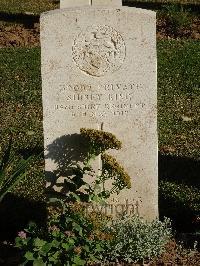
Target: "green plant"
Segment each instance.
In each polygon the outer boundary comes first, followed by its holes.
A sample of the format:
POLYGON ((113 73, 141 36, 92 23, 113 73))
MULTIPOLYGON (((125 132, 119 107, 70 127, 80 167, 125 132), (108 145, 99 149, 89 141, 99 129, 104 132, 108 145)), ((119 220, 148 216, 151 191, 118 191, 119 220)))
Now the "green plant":
POLYGON ((107 132, 100 130, 81 128, 80 132, 87 142, 89 147, 88 152, 87 158, 84 162, 85 169, 90 171, 90 174, 94 176, 94 181, 89 184, 87 184, 87 188, 84 190, 90 195, 89 200, 91 201, 100 199, 106 199, 110 197, 114 193, 119 193, 122 189, 126 188, 130 188, 131 186, 130 176, 126 172, 123 167, 119 164, 115 158, 109 155, 104 152, 109 149, 121 149, 122 143, 114 135, 109 132, 107 132), (91 162, 99 155, 101 156, 102 165, 102 169, 100 169, 100 174, 93 174, 92 166, 91 162), (106 183, 111 181, 112 186, 107 187, 106 183))
POLYGON ((55 200, 56 205, 49 205, 49 216, 47 224, 47 228, 38 228, 35 224, 30 224, 27 230, 19 232, 18 236, 16 239, 16 247, 23 249, 23 266, 30 262, 34 265, 75 265, 85 265, 90 262, 97 262, 102 260, 102 251, 104 251, 105 241, 105 237, 101 230, 104 223, 102 222, 98 223, 98 228, 95 222, 94 216, 93 219, 85 213, 83 205, 71 204, 66 205, 65 201, 59 200, 55 200))
POLYGON ((111 261, 115 261, 115 260, 127 262, 129 263, 151 258, 160 255, 165 249, 166 244, 170 240, 171 236, 171 230, 170 228, 171 224, 169 219, 165 218, 164 222, 156 220, 152 222, 148 222, 136 216, 128 217, 130 216, 125 216, 120 219, 115 220, 107 229, 114 237, 111 239, 109 248, 107 252, 107 260, 111 261))
POLYGON ((91 162, 101 153, 110 148, 121 148, 121 142, 117 140, 115 136, 111 133, 97 130, 87 129, 81 129, 81 134, 88 145, 88 153, 82 167, 79 163, 71 167, 73 176, 70 182, 74 184, 76 190, 69 193, 65 197, 61 196, 57 193, 53 196, 49 194, 49 216, 47 224, 47 228, 38 228, 31 225, 27 230, 20 232, 16 240, 16 246, 23 250, 23 263, 32 262, 34 266, 39 264, 52 265, 84 265, 89 262, 98 261, 102 260, 102 253, 107 245, 106 239, 112 237, 108 234, 104 233, 105 224, 108 222, 109 218, 101 213, 93 211, 88 213, 86 204, 89 202, 101 202, 109 197, 113 193, 117 193, 125 187, 130 188, 130 178, 124 170, 113 157, 104 153, 102 157, 103 164, 101 174, 96 176, 92 169, 91 162), (85 174, 90 175, 94 179, 92 183, 88 184, 83 179, 85 174), (105 181, 113 179, 111 190, 105 188, 105 181), (77 189, 85 188, 85 193, 78 192, 77 189))
MULTIPOLYGON (((131 187, 130 177, 123 167, 119 164, 115 158, 109 155, 104 152, 109 149, 121 149, 122 145, 120 141, 111 133, 100 130, 81 128, 80 130, 80 134, 87 146, 87 154, 85 160, 81 163, 77 163, 70 166, 69 168, 72 172, 71 176, 67 177, 64 183, 64 187, 69 190, 69 188, 71 189, 66 196, 66 200, 71 201, 77 195, 82 201, 87 202, 92 202, 92 201, 104 203, 105 200, 115 193, 119 194, 122 189, 131 187), (98 169, 98 173, 93 169, 92 165, 98 155, 101 157, 102 165, 101 169, 98 169), (85 181, 85 176, 90 176, 90 182, 85 181), (109 186, 107 185, 109 182, 109 186)), ((53 194, 50 190, 50 196, 52 197, 53 194)))
POLYGON ((30 156, 26 159, 20 159, 17 163, 15 160, 14 153, 12 150, 12 137, 10 137, 9 143, 8 147, 5 152, 0 163, 0 202, 4 198, 6 194, 12 190, 14 186, 16 186, 18 182, 24 178, 26 174, 27 167, 28 167, 31 160, 32 160, 33 156, 30 156))
MULTIPOLYGON (((74 174, 76 174, 76 177, 82 175, 82 179, 86 175, 93 177, 93 181, 89 183, 82 181, 81 186, 83 185, 84 191, 82 199, 89 203, 93 201, 98 202, 103 202, 111 196, 111 194, 118 193, 125 188, 130 189, 131 185, 130 176, 126 172, 122 166, 117 162, 115 158, 110 155, 103 153, 101 157, 102 159, 102 169, 100 174, 95 174, 91 166, 92 165, 85 164, 82 169, 78 164, 74 169, 74 174), (108 182, 110 186, 107 186, 108 182)), ((80 197, 82 195, 79 193, 80 197)))

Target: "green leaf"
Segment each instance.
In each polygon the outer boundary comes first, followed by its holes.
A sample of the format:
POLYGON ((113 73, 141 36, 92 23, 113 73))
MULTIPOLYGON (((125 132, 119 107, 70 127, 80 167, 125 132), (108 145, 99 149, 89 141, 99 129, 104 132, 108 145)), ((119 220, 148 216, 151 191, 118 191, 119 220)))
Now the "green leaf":
POLYGON ((100 252, 104 250, 99 243, 98 245, 97 243, 95 250, 98 252, 100 252))
POLYGON ((88 245, 84 245, 86 246, 83 246, 83 249, 87 252, 91 251, 90 250, 88 245))
POLYGON ((33 261, 34 259, 34 255, 33 257, 34 254, 32 252, 28 251, 25 253, 25 258, 29 261, 33 261))
POLYGON ((70 238, 68 241, 70 245, 74 245, 75 241, 73 238, 70 238))
POLYGON ((6 194, 11 190, 12 190, 15 185, 26 176, 27 170, 28 167, 30 162, 33 158, 35 156, 30 156, 26 159, 22 159, 18 162, 16 166, 15 165, 14 158, 14 154, 11 154, 9 148, 5 155, 5 159, 4 157, 3 160, 0 164, 0 202, 6 194), (6 178, 6 174, 7 168, 13 168, 13 169, 8 178, 6 178))
POLYGON ((66 250, 68 250, 70 247, 71 246, 67 243, 62 243, 62 247, 66 250))
POLYGON ((77 231, 81 237, 83 235, 82 228, 80 225, 74 222, 73 221, 72 227, 73 225, 73 229, 77 231))
POLYGON ((34 240, 34 245, 39 248, 43 247, 47 242, 41 239, 37 238, 34 240))
POLYGON ((33 266, 43 266, 48 265, 40 258, 35 260, 34 259, 33 266))
POLYGON ((22 245, 22 239, 20 237, 16 237, 15 240, 15 247, 21 247, 22 245))
POLYGON ((58 265, 59 261, 60 252, 58 251, 56 252, 52 255, 50 256, 52 257, 48 257, 48 258, 50 262, 54 262, 53 266, 54 265, 58 265))
POLYGON ((57 247, 55 248, 59 247, 60 244, 61 243, 56 240, 53 240, 51 243, 53 247, 57 247))
POLYGON ((89 256, 92 262, 93 261, 94 262, 98 260, 94 255, 90 254, 89 255, 89 256))
POLYGON ((79 256, 75 256, 73 260, 73 261, 75 264, 76 265, 85 265, 86 263, 86 261, 81 259, 79 256))
POLYGON ((47 243, 43 246, 42 247, 41 251, 45 253, 48 253, 52 247, 52 243, 47 243))
POLYGON ((71 197, 73 197, 79 202, 82 200, 80 198, 76 193, 72 192, 69 194, 73 196, 71 197))
POLYGON ((95 202, 96 203, 100 202, 99 201, 99 197, 96 195, 91 195, 90 200, 91 201, 95 202))

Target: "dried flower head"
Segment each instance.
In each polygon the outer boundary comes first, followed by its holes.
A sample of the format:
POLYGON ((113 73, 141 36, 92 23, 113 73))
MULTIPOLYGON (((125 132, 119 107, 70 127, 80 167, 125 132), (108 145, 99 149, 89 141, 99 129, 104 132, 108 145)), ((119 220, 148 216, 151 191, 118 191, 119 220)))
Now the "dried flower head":
POLYGON ((130 188, 131 188, 131 184, 130 177, 126 172, 123 167, 119 164, 115 158, 105 153, 101 155, 102 160, 103 174, 106 175, 113 176, 116 182, 116 183, 120 189, 125 188, 123 187, 130 188))
POLYGON ((71 231, 65 231, 64 234, 68 237, 75 237, 75 234, 71 231))
POLYGON ((96 238, 100 240, 112 240, 114 237, 112 234, 103 232, 101 231, 97 231, 96 234, 96 238))
POLYGON ((69 211, 73 212, 74 213, 78 213, 83 215, 84 214, 87 207, 87 203, 85 202, 79 202, 75 201, 77 202, 69 202, 68 205, 69 211))
POLYGON ((104 151, 108 149, 121 149, 122 145, 121 141, 119 141, 116 137, 116 136, 111 133, 100 130, 91 129, 81 128, 80 130, 80 134, 89 141, 90 144, 94 145, 99 147, 101 151, 104 151))
POLYGON ((92 235, 89 235, 88 239, 91 241, 93 241, 95 239, 95 235, 94 234, 90 234, 92 235))
POLYGON ((51 226, 49 226, 48 230, 49 228, 49 232, 60 232, 60 229, 55 225, 51 226))
POLYGON ((48 216, 52 218, 52 217, 56 218, 62 213, 62 209, 61 208, 57 206, 53 206, 49 205, 47 208, 48 216))
POLYGON ((74 248, 74 252, 79 255, 82 251, 82 250, 81 246, 76 247, 74 248))

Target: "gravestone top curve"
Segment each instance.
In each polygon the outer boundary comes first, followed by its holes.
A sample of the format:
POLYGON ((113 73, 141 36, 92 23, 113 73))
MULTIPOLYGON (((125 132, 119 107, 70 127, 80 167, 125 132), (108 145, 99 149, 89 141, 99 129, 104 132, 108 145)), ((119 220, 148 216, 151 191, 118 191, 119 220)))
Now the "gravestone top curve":
POLYGON ((156 12, 151 10, 148 10, 141 8, 122 6, 117 8, 116 10, 115 8, 108 6, 89 6, 86 5, 82 6, 71 6, 67 8, 61 9, 56 9, 48 11, 41 13, 40 18, 40 20, 44 17, 48 16, 52 16, 57 14, 66 15, 67 10, 70 11, 76 11, 86 10, 84 11, 91 10, 97 10, 101 11, 112 10, 119 12, 121 11, 125 11, 129 13, 140 14, 142 14, 156 18, 156 12))
POLYGON ((81 6, 104 6, 117 7, 122 6, 122 0, 60 0, 60 8, 76 7, 81 6))

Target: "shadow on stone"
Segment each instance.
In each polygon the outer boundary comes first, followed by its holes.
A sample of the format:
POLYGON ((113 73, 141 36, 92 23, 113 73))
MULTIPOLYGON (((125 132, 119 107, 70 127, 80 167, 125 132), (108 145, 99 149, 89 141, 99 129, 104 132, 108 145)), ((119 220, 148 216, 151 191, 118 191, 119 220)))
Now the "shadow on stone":
POLYGON ((49 184, 47 188, 48 191, 55 191, 55 185, 59 191, 64 194, 68 193, 69 191, 74 192, 82 185, 82 175, 74 175, 73 166, 77 164, 82 164, 86 158, 88 153, 88 144, 84 138, 78 134, 71 134, 65 135, 58 138, 51 144, 47 148, 47 154, 45 155, 45 159, 50 161, 56 165, 56 170, 52 171, 45 171, 46 179, 49 184))

